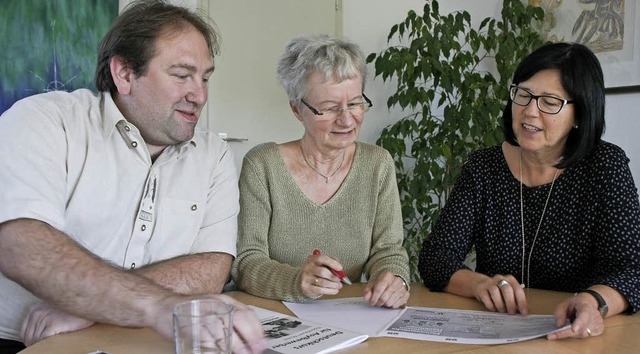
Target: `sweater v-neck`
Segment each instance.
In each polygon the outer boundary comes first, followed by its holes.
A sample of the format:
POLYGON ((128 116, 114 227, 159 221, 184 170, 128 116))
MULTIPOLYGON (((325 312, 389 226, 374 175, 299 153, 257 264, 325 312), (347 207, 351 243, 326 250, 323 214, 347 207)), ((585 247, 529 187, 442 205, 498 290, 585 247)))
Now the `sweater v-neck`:
POLYGON ((344 188, 348 188, 349 181, 351 177, 352 172, 358 163, 359 161, 359 143, 355 141, 355 150, 351 165, 344 179, 336 191, 326 202, 319 204, 314 201, 306 195, 293 177, 292 173, 288 168, 280 151, 276 143, 273 143, 277 154, 280 167, 286 171, 287 179, 286 183, 295 186, 295 188, 306 201, 316 207, 322 208, 332 203, 332 201, 338 198, 344 188))

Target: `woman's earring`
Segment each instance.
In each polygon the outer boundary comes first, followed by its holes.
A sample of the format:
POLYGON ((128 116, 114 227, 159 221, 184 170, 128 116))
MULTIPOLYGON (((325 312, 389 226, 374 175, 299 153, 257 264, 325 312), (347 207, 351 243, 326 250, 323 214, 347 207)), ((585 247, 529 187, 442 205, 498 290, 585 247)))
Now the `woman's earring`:
POLYGON ((573 127, 574 129, 578 129, 578 125, 574 125, 573 127))

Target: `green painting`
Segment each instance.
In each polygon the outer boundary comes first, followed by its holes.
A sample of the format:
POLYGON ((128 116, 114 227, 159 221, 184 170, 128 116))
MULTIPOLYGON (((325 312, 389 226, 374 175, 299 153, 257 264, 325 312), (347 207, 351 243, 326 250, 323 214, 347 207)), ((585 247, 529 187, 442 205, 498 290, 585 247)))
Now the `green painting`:
POLYGON ((96 62, 96 53, 99 43, 118 13, 118 0, 0 0, 0 76, 0 114, 10 107, 17 100, 34 94, 56 90, 71 91, 80 88, 88 88, 94 90, 93 79, 96 62))

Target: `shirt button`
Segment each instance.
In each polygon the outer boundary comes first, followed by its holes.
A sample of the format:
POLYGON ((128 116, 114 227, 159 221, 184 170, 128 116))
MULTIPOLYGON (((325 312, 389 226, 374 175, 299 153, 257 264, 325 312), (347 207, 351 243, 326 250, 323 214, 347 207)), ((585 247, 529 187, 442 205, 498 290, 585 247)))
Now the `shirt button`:
POLYGON ((142 231, 145 231, 146 229, 146 225, 142 225, 141 228, 142 231))
POLYGON ((194 211, 198 210, 197 209, 197 204, 196 206, 195 204, 191 206, 191 210, 194 211))
POLYGON ((130 268, 133 270, 133 268, 134 270, 136 266, 135 263, 132 263, 130 268))
POLYGON ((132 129, 127 125, 123 128, 127 131, 130 131, 132 129))
POLYGON ((138 143, 134 141, 134 142, 131 143, 131 145, 134 149, 135 148, 138 146, 138 143))

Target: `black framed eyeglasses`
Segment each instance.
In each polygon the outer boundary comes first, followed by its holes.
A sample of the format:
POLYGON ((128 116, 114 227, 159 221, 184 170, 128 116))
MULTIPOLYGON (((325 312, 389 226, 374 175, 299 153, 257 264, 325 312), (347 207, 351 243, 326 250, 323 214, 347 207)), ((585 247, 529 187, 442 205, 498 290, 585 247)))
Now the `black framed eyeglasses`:
POLYGON ((344 111, 348 111, 355 117, 359 117, 369 110, 373 105, 370 99, 363 93, 362 96, 365 102, 354 102, 350 103, 345 107, 335 106, 320 110, 314 107, 309 104, 303 99, 300 100, 318 119, 325 120, 329 120, 334 119, 340 116, 344 111))
POLYGON ((574 100, 566 100, 558 97, 547 95, 534 95, 531 91, 513 84, 511 84, 509 90, 510 99, 513 103, 520 106, 528 106, 532 99, 535 99, 537 107, 541 112, 549 114, 557 114, 568 104, 574 103, 574 100))

